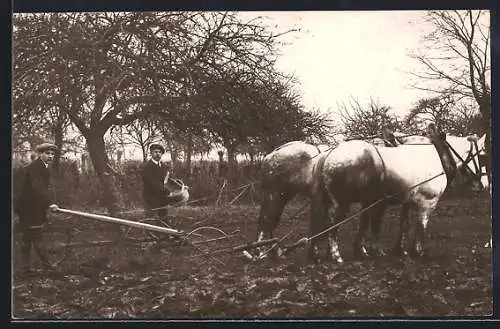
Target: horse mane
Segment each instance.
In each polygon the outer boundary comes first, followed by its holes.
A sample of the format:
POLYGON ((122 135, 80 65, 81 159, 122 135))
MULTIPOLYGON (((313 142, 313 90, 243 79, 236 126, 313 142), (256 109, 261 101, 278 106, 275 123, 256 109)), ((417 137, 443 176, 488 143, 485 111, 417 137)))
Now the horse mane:
POLYGON ((277 151, 285 147, 291 145, 289 144, 298 143, 306 143, 302 141, 291 141, 289 142, 288 142, 279 146, 273 150, 274 151, 272 152, 277 151))

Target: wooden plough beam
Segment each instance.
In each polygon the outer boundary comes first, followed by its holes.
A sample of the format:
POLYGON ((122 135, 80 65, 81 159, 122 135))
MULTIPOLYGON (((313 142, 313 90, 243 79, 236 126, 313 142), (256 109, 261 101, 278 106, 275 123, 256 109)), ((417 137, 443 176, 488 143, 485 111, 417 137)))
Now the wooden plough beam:
MULTIPOLYGON (((132 227, 179 236, 185 235, 184 231, 144 223, 128 220, 103 215, 99 215, 85 212, 66 209, 62 208, 58 208, 55 212, 64 213, 102 221, 132 227)), ((210 254, 215 254, 223 252, 236 252, 243 251, 271 244, 279 244, 280 240, 277 238, 273 238, 266 240, 256 241, 230 248, 216 251, 210 254)), ((303 238, 299 242, 288 246, 284 246, 283 248, 286 253, 304 244, 303 238)), ((100 241, 96 244, 107 244, 112 241, 100 241)), ((212 239, 203 242, 220 240, 228 237, 212 239)))
POLYGON ((117 218, 103 215, 99 215, 78 211, 61 208, 57 208, 56 212, 65 213, 98 220, 117 224, 127 226, 145 229, 150 231, 154 231, 167 234, 174 235, 182 235, 185 233, 179 230, 163 227, 153 225, 145 223, 138 222, 117 218))

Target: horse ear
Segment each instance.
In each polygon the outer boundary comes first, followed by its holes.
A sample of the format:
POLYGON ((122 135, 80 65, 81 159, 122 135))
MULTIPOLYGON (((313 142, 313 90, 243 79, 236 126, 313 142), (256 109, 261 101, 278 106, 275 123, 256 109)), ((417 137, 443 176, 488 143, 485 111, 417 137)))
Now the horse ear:
POLYGON ((436 127, 434 123, 429 123, 428 127, 427 125, 427 129, 426 131, 429 136, 435 135, 437 134, 436 127))
POLYGON ((385 127, 382 130, 382 134, 385 139, 389 139, 394 138, 394 135, 392 131, 385 127))
POLYGON ((479 137, 478 144, 484 146, 486 141, 486 134, 483 134, 481 137, 480 139, 479 137))

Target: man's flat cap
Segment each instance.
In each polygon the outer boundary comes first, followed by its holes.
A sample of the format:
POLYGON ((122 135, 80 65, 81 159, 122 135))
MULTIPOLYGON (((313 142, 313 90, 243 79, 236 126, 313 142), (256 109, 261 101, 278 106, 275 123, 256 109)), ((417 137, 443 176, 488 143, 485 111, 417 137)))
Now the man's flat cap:
POLYGON ((58 151, 58 147, 55 145, 51 143, 42 143, 36 147, 36 151, 42 153, 48 150, 50 150, 56 152, 58 151))
POLYGON ((165 153, 165 150, 163 146, 159 144, 155 143, 154 143, 150 145, 149 150, 152 151, 155 149, 157 149, 161 151, 163 153, 165 153))

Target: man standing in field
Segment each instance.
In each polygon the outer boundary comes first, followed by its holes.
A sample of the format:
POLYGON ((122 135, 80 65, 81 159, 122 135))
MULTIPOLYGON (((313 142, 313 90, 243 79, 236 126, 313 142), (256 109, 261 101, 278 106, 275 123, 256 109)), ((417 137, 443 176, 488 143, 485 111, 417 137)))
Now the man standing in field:
POLYGON ((167 197, 170 192, 165 186, 164 182, 168 172, 167 167, 160 160, 165 151, 164 147, 159 144, 151 144, 149 148, 151 158, 145 165, 142 171, 143 195, 145 215, 150 218, 157 216, 160 220, 166 220, 167 210, 166 208, 168 201, 167 197))
POLYGON ((21 251, 24 269, 25 272, 31 272, 31 248, 33 247, 45 270, 55 268, 49 261, 43 237, 44 227, 47 220, 46 209, 57 212, 58 206, 54 204, 49 191, 50 175, 50 166, 58 149, 54 144, 48 143, 44 143, 37 146, 36 150, 39 157, 24 168, 21 180, 21 189, 18 196, 14 201, 14 210, 19 217, 20 228, 22 235, 22 247, 21 251))

